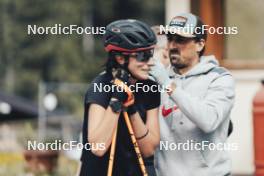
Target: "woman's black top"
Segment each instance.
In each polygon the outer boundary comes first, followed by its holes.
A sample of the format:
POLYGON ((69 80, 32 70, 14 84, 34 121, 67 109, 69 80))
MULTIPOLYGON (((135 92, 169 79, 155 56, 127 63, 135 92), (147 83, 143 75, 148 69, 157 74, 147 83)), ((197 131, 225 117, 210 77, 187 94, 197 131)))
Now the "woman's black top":
MULTIPOLYGON (((113 170, 113 176, 142 176, 141 172, 136 155, 123 115, 121 113, 119 118, 117 136, 115 155, 113 170)), ((83 136, 83 145, 89 146, 98 149, 103 146, 98 145, 90 144, 88 140, 88 118, 89 105, 92 103, 100 105, 106 109, 108 107, 112 92, 109 88, 111 85, 112 75, 106 72, 97 76, 90 85, 86 93, 85 98, 84 107, 83 136)), ((137 82, 138 90, 134 92, 135 100, 135 104, 142 119, 145 124, 146 120, 146 111, 155 108, 159 107, 160 103, 160 93, 157 88, 157 86, 155 82, 148 80, 137 82), (152 89, 157 91, 149 91, 152 85, 152 89), (154 88, 156 85, 156 89, 154 88)), ((82 168, 84 174, 85 171, 85 176, 106 176, 107 172, 110 150, 110 146, 106 154, 101 157, 95 155, 89 150, 83 149, 81 158, 82 164, 82 168)), ((153 156, 148 158, 144 158, 145 165, 148 166, 153 165, 153 156)))

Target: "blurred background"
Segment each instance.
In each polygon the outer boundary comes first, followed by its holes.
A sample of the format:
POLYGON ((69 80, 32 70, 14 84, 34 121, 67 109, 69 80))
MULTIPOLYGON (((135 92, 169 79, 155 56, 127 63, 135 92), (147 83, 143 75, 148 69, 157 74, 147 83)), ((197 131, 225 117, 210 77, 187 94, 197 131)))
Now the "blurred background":
POLYGON ((102 27, 115 20, 119 19, 132 18, 142 20, 151 25, 166 25, 174 15, 180 12, 191 12, 201 17, 203 21, 211 26, 238 26, 238 35, 209 35, 206 47, 206 54, 212 54, 216 55, 220 63, 231 71, 236 81, 236 101, 231 117, 234 124, 234 131, 228 142, 238 144, 238 150, 230 152, 233 162, 233 175, 253 175, 255 170, 254 159, 254 142, 253 107, 252 103, 257 91, 263 87, 260 80, 264 78, 264 37, 263 30, 264 26, 263 15, 264 1, 260 0, 251 1, 247 0, 154 0, 150 1, 134 0, 111 0, 107 1, 99 0, 78 0, 74 1, 66 0, 0 0, 0 176, 31 175, 76 175, 80 154, 78 150, 54 152, 43 154, 25 152, 28 140, 38 140, 44 143, 59 140, 65 142, 73 140, 80 141, 83 115, 83 98, 90 81, 103 70, 103 65, 106 60, 106 54, 103 48, 102 35, 80 35, 76 34, 68 35, 27 35, 27 25, 50 26, 57 24, 68 26, 72 24, 85 27, 89 26, 102 27))

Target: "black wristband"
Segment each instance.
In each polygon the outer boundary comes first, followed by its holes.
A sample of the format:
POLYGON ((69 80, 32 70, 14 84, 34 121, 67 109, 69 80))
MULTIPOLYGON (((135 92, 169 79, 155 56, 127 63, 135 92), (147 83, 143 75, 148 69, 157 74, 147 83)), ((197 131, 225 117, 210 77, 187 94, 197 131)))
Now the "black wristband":
POLYGON ((143 135, 139 137, 136 137, 137 140, 140 140, 144 138, 148 135, 149 131, 149 129, 147 129, 147 132, 143 135))
POLYGON ((121 102, 118 100, 110 100, 109 106, 111 107, 112 111, 116 113, 120 113, 122 111, 122 107, 123 107, 121 102))

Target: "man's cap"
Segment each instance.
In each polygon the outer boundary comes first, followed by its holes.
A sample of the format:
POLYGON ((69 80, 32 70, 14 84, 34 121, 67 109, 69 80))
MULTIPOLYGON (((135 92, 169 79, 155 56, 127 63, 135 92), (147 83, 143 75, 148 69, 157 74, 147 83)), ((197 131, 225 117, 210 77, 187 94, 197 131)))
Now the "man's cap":
POLYGON ((173 17, 168 26, 168 30, 166 34, 177 34, 183 37, 192 38, 202 38, 206 40, 207 35, 205 30, 203 30, 204 28, 203 26, 204 24, 199 17, 190 13, 181 13, 173 17))

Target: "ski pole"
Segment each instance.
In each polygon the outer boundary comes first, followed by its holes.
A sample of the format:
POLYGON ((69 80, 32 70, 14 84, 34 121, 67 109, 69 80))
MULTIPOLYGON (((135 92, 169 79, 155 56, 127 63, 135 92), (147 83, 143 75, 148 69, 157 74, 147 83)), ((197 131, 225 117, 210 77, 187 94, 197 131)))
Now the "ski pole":
POLYGON ((112 139, 111 148, 110 152, 109 159, 108 169, 107 176, 112 176, 113 164, 114 164, 115 152, 116 144, 117 130, 117 126, 116 128, 113 135, 112 139))
POLYGON ((148 176, 148 174, 147 174, 143 159, 140 151, 139 148, 138 144, 136 140, 132 126, 130 120, 128 116, 128 113, 124 111, 123 113, 127 127, 128 127, 129 133, 131 137, 132 142, 134 146, 135 151, 138 159, 140 168, 142 172, 143 176, 148 176))

